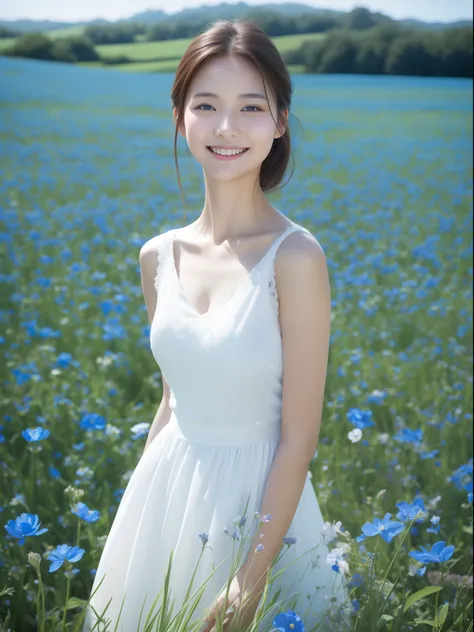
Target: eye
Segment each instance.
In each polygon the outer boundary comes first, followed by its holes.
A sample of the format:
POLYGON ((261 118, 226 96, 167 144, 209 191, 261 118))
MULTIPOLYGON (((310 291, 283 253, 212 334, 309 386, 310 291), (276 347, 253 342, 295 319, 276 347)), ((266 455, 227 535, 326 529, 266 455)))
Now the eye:
MULTIPOLYGON (((205 108, 212 108, 214 107, 209 104, 204 103, 199 105, 194 108, 196 110, 207 111, 211 111, 207 109, 202 109, 205 108)), ((246 105, 243 109, 249 108, 253 108, 254 109, 249 111, 264 111, 259 106, 251 105, 247 106, 246 105)))
MULTIPOLYGON (((194 109, 198 110, 204 107, 213 107, 208 104, 201 104, 194 109)), ((209 110, 205 110, 203 111, 207 111, 209 110)))

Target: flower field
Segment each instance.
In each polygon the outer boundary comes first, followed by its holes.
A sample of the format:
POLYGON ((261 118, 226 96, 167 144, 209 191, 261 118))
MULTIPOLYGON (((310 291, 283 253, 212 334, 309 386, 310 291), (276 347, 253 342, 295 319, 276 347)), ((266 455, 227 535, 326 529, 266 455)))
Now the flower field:
MULTIPOLYGON (((383 76, 294 75, 293 132, 295 171, 287 186, 268 197, 278 209, 308 228, 323 246, 329 264, 333 306, 331 345, 320 443, 310 473, 326 524, 325 536, 332 552, 325 562, 346 580, 349 593, 345 619, 340 611, 327 613, 330 632, 472 631, 473 554, 472 533, 473 456, 472 451, 472 82, 465 80, 383 76)), ((0 435, 2 541, 0 545, 0 631, 79 631, 98 561, 121 496, 142 453, 148 431, 161 399, 161 375, 149 348, 150 329, 140 283, 138 254, 142 243, 165 230, 193 222, 203 207, 202 173, 180 137, 180 170, 186 194, 185 208, 180 198, 172 157, 171 74, 135 74, 56 63, 0 58, 2 89, 0 127, 2 273, 0 342, 3 348, 0 435)), ((276 630, 304 631, 304 615, 289 610, 274 621, 276 630)), ((148 631, 195 632, 191 627, 161 619, 148 631)))

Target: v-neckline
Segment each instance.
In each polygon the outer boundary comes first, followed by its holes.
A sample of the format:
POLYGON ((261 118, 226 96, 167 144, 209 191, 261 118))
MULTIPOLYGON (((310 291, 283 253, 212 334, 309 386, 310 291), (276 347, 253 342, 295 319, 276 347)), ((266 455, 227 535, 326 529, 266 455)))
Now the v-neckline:
POLYGON ((176 236, 180 228, 174 229, 170 242, 170 261, 173 275, 181 296, 188 307, 198 318, 206 318, 216 311, 225 309, 238 294, 240 290, 244 288, 251 280, 255 272, 267 257, 272 250, 276 242, 284 236, 289 230, 294 228, 295 224, 292 222, 289 226, 274 239, 270 246, 263 255, 241 281, 237 285, 234 291, 226 301, 215 306, 209 306, 206 312, 199 312, 195 306, 190 302, 183 287, 177 271, 176 262, 174 254, 174 245, 176 236))

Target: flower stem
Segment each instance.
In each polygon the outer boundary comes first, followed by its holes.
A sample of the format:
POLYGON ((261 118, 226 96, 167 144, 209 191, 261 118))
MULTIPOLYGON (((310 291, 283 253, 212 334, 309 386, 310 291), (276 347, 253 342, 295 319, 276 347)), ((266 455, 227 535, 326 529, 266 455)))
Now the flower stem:
POLYGON ((77 535, 76 542, 76 546, 78 546, 79 548, 80 539, 81 521, 82 520, 78 517, 77 535))
POLYGON ((67 608, 69 597, 70 584, 70 580, 68 576, 67 578, 66 589, 66 597, 63 615, 62 625, 61 628, 61 632, 65 632, 66 627, 65 626, 66 622, 67 608))
POLYGON ((416 520, 412 520, 408 526, 408 527, 402 537, 393 557, 385 574, 381 589, 383 591, 384 586, 390 571, 396 558, 397 558, 399 552, 407 536, 410 532, 411 528, 415 521, 416 520))
POLYGON ((44 591, 40 568, 38 566, 37 571, 38 583, 37 606, 37 612, 39 627, 39 632, 44 632, 44 627, 45 621, 44 622, 45 611, 45 602, 44 591))

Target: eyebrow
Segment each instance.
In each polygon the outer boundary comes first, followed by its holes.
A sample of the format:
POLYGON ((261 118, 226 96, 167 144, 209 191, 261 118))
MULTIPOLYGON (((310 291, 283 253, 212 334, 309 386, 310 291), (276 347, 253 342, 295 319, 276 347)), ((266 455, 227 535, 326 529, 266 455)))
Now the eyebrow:
MULTIPOLYGON (((267 99, 266 98, 263 94, 259 93, 245 93, 239 95, 238 98, 242 98, 259 99, 266 101, 267 99)), ((217 94, 209 92, 201 92, 199 93, 195 93, 192 97, 192 98, 201 97, 206 97, 219 98, 217 94)))

